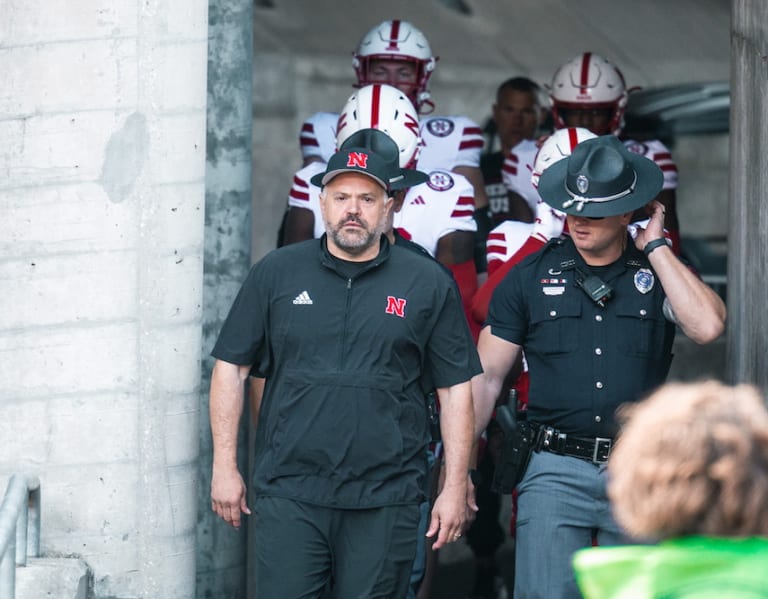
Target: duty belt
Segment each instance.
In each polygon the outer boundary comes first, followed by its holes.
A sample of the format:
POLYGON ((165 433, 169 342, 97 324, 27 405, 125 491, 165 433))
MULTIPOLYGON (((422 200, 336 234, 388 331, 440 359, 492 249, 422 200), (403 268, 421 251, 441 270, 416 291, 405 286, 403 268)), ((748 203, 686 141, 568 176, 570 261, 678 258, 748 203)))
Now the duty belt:
POLYGON ((597 437, 589 438, 573 436, 558 431, 552 427, 541 425, 532 448, 537 451, 545 451, 586 460, 596 464, 603 464, 607 462, 613 443, 613 439, 597 437))

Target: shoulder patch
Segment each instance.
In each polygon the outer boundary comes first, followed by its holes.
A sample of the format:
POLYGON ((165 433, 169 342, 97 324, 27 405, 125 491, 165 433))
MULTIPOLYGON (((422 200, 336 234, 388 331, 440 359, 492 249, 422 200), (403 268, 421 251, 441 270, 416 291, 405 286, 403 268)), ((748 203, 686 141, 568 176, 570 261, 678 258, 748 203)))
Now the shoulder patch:
POLYGON ((432 118, 427 123, 427 130, 433 135, 437 137, 445 137, 451 134, 455 128, 454 124, 451 120, 443 118, 432 118))
POLYGON ((430 188, 436 191, 446 191, 452 188, 455 184, 451 175, 445 171, 434 171, 429 175, 429 179, 427 183, 430 188))
POLYGON ((648 147, 644 144, 638 141, 629 141, 624 145, 629 151, 642 156, 646 156, 648 152, 648 147))

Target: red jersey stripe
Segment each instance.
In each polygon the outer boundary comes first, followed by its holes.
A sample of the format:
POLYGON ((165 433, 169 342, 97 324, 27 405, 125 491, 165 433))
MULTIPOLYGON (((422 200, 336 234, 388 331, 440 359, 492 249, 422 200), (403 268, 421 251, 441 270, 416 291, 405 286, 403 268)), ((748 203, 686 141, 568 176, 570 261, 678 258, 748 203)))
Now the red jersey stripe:
POLYGON ((482 139, 479 140, 473 140, 463 141, 460 143, 459 148, 461 150, 472 148, 481 148, 485 145, 482 139))
POLYGON ((309 194, 305 192, 301 192, 297 190, 292 189, 289 195, 292 199, 303 201, 309 201, 309 194))
POLYGON ((301 146, 310 146, 319 147, 319 144, 315 137, 309 137, 301 136, 300 138, 300 142, 301 146))

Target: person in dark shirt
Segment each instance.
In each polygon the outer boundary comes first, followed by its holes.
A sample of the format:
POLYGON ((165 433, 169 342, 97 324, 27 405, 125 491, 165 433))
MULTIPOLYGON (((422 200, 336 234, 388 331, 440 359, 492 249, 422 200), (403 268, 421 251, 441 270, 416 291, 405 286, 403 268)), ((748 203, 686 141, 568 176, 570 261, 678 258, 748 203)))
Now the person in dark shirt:
POLYGON ((481 370, 454 281, 435 260, 390 243, 384 234, 391 225, 392 192, 425 181, 424 173, 398 167, 397 146, 384 133, 373 131, 370 145, 342 147, 315 181, 324 188, 320 198, 327 235, 275 250, 253 266, 231 309, 212 352, 216 360, 211 381, 210 404, 213 445, 212 508, 226 523, 239 528, 243 514, 252 513, 246 501, 246 486, 237 466, 236 437, 244 399, 244 382, 251 373, 266 379, 255 439, 254 491, 256 595, 266 597, 323 597, 332 578, 334 597, 403 597, 406 593, 416 548, 419 505, 425 500, 426 446, 430 439, 424 385, 434 385, 441 398, 441 424, 447 480, 433 506, 427 535, 437 548, 460 538, 467 519, 469 458, 472 442, 473 413, 469 380, 481 370))
POLYGON ((674 255, 664 236, 664 206, 653 199, 662 187, 663 174, 655 163, 626 149, 614 135, 589 139, 577 145, 570 156, 544 170, 538 188, 543 201, 566 214, 570 236, 555 239, 511 269, 495 290, 478 346, 484 372, 472 380, 476 439, 487 425, 507 374, 524 349, 530 380, 527 418, 533 431, 533 452, 518 488, 518 508, 516 528, 515 599, 563 599, 580 597, 571 564, 572 553, 596 540, 601 546, 627 543, 627 539, 612 517, 605 490, 605 467, 617 428, 615 410, 624 403, 636 401, 665 380, 672 358, 671 350, 676 327, 698 344, 711 342, 723 333, 726 311, 722 299, 674 255), (651 216, 645 229, 639 229, 634 240, 626 230, 634 211, 646 206, 651 216))
POLYGON ((491 129, 492 135, 481 158, 480 165, 489 206, 476 210, 476 220, 483 225, 478 227, 475 257, 478 272, 485 274, 487 269, 486 258, 486 242, 489 232, 495 227, 509 219, 529 223, 534 221, 537 194, 530 182, 530 175, 537 149, 536 133, 544 114, 540 99, 540 87, 533 81, 525 77, 514 77, 504 81, 498 88, 492 110, 491 129), (495 149, 494 141, 498 138, 500 149, 495 149))

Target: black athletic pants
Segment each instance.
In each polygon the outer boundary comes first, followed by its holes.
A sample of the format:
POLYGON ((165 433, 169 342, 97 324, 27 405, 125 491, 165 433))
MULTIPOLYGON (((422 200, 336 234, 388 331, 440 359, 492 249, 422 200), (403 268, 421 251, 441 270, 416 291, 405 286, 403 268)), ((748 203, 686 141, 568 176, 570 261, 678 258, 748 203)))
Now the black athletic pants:
POLYGON ((326 589, 330 584, 330 596, 336 599, 396 599, 405 597, 415 553, 419 518, 419 504, 356 510, 328 508, 277 497, 258 497, 254 505, 256 596, 267 598, 304 599, 328 597, 326 589))

